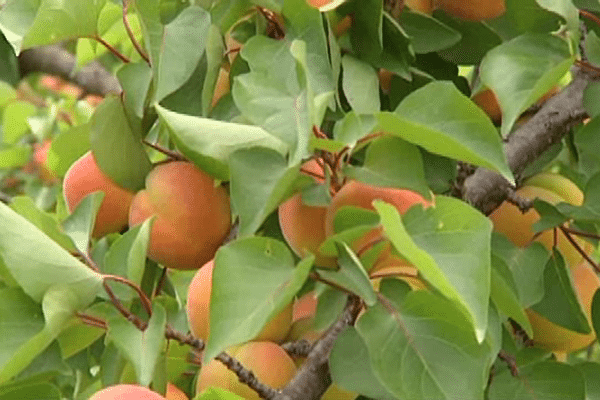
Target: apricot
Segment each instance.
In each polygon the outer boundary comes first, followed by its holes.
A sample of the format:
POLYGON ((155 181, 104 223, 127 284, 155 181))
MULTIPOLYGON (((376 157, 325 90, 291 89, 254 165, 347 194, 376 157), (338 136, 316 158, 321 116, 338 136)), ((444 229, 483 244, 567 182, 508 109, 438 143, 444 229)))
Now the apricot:
POLYGON ((220 99, 224 96, 230 91, 229 72, 225 67, 221 67, 219 72, 214 91, 212 102, 212 107, 214 108, 220 99))
POLYGON ((50 185, 58 182, 58 178, 55 176, 53 171, 48 167, 47 162, 48 154, 51 147, 51 140, 47 139, 40 143, 35 143, 32 145, 33 149, 33 154, 32 161, 23 167, 23 172, 30 173, 35 173, 45 184, 50 185))
POLYGON ((309 292, 304 295, 296 300, 293 304, 293 312, 292 321, 296 321, 307 317, 315 315, 318 302, 317 298, 313 292, 309 292))
MULTIPOLYGON (((230 355, 237 359, 245 368, 252 371, 259 381, 274 388, 279 389, 285 386, 294 376, 296 372, 296 366, 288 354, 279 346, 271 342, 250 342, 231 350, 230 355)), ((221 388, 234 393, 248 400, 259 400, 260 398, 257 393, 239 381, 235 373, 229 370, 218 360, 213 360, 201 367, 197 382, 197 393, 201 393, 205 389, 211 386, 221 388)))
POLYGON ((135 193, 119 186, 100 170, 91 150, 85 154, 71 165, 65 176, 63 183, 63 192, 68 209, 71 213, 84 197, 96 191, 102 191, 106 194, 98 211, 92 236, 98 238, 113 232, 119 232, 127 226, 129 207, 135 193))
POLYGON ((489 117, 494 123, 499 124, 501 121, 502 116, 502 112, 499 105, 497 97, 491 89, 487 88, 481 91, 480 91, 472 97, 473 102, 475 102, 489 117))
POLYGON ((405 0, 405 5, 407 6, 412 10, 420 12, 431 15, 434 9, 433 0, 405 0))
MULTIPOLYGON (((570 353, 584 348, 590 345, 596 338, 593 328, 589 334, 583 334, 569 330, 553 323, 546 318, 531 309, 527 309, 526 311, 533 329, 533 342, 539 347, 558 352, 563 352, 570 353)), ((577 294, 578 299, 586 315, 589 324, 592 326, 591 315, 591 310, 593 297, 596 291, 600 286, 600 280, 593 269, 584 260, 571 269, 572 280, 577 294)))
POLYGON ((495 18, 500 16, 505 13, 506 9, 505 4, 505 0, 436 0, 437 7, 449 14, 465 20, 478 21, 495 18))
POLYGON ((329 11, 334 9, 346 1, 347 0, 307 0, 307 2, 310 6, 314 8, 318 8, 321 12, 324 12, 329 11))
POLYGON ((327 208, 325 218, 325 232, 327 237, 334 233, 334 223, 335 213, 343 206, 351 206, 374 210, 372 203, 375 200, 381 200, 394 205, 400 214, 404 214, 412 206, 418 204, 428 207, 432 204, 419 194, 410 190, 404 189, 389 188, 372 186, 358 181, 351 181, 347 183, 334 195, 330 204, 327 208))
POLYGON ((381 90, 385 94, 389 94, 390 92, 391 86, 391 82, 394 74, 390 71, 386 69, 381 68, 378 72, 378 76, 381 90))
MULTIPOLYGON (((540 217, 536 210, 532 208, 524 214, 514 205, 506 201, 489 216, 494 225, 494 230, 505 234, 517 247, 524 247, 534 240, 544 245, 550 251, 554 242, 554 234, 552 230, 544 231, 538 236, 534 238, 533 225, 540 217)), ((516 195, 528 199, 538 198, 555 205, 560 202, 567 202, 574 205, 581 205, 583 201, 583 193, 573 182, 557 174, 544 173, 534 177, 524 183, 524 186, 517 190, 516 195)), ((575 266, 581 261, 583 257, 561 232, 557 232, 557 245, 568 266, 575 266)), ((579 238, 574 238, 587 254, 592 250, 590 244, 579 238)))
POLYGON ((165 400, 165 397, 142 386, 129 384, 120 384, 108 387, 94 394, 89 400, 165 400))
MULTIPOLYGON (((335 258, 322 256, 317 249, 326 238, 324 222, 327 206, 311 206, 303 203, 301 193, 297 193, 292 197, 281 204, 278 210, 279 221, 282 233, 286 241, 292 249, 298 256, 303 257, 311 253, 316 255, 315 261, 317 265, 324 266, 335 266, 335 258)), ((311 160, 303 165, 303 169, 317 175, 322 175, 323 173, 316 160, 311 160)), ((315 178, 315 181, 322 182, 322 179, 315 178)))
MULTIPOLYGON (((189 285, 186 309, 190 328, 192 333, 195 337, 207 341, 209 334, 210 308, 209 310, 212 287, 212 275, 214 268, 214 260, 211 260, 197 271, 189 285)), ((280 342, 285 338, 290 328, 292 317, 292 303, 265 325, 265 327, 253 340, 267 340, 275 342, 280 342)))
POLYGON ((182 270, 196 269, 212 259, 216 251, 227 236, 231 223, 229 199, 227 191, 222 186, 215 186, 213 179, 193 164, 181 161, 158 165, 146 177, 146 189, 138 192, 132 200, 129 212, 129 224, 133 226, 142 222, 153 215, 157 216, 152 226, 148 251, 149 258, 167 267, 182 270))
POLYGON ((166 395, 165 393, 166 400, 189 400, 189 399, 185 393, 180 389, 176 386, 170 382, 168 382, 166 388, 166 395))

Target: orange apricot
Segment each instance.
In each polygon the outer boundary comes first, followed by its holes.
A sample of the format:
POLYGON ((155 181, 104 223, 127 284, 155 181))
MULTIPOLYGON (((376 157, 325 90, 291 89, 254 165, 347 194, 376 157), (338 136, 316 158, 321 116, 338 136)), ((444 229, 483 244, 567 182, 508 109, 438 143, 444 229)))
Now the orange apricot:
MULTIPOLYGON (((297 193, 292 197, 284 202, 279 206, 278 213, 280 226, 284 237, 286 241, 292 249, 298 256, 303 257, 311 253, 316 255, 315 263, 320 266, 335 266, 335 258, 322 256, 317 250, 326 237, 324 223, 327 208, 324 206, 314 206, 303 204, 301 193, 297 193)), ((322 175, 323 173, 316 160, 311 160, 303 165, 304 170, 316 175, 322 175)), ((317 181, 322 183, 323 179, 315 178, 316 182, 317 181)))
MULTIPOLYGON (((513 204, 506 201, 489 216, 494 225, 494 230, 505 234, 517 247, 524 247, 534 240, 544 245, 548 250, 552 249, 554 242, 554 234, 552 230, 545 231, 534 238, 533 225, 540 217, 536 210, 532 208, 524 214, 513 204)), ((524 186, 517 190, 516 194, 521 197, 532 200, 538 198, 555 205, 560 202, 567 202, 574 205, 581 205, 583 201, 583 193, 575 184, 566 178, 557 174, 544 173, 534 177, 524 183, 524 186)), ((568 266, 575 266, 584 258, 562 233, 558 232, 557 237, 557 245, 568 266)), ((591 253, 591 245, 576 237, 577 242, 587 253, 591 253)))
POLYGON ((165 400, 165 397, 142 386, 130 384, 120 384, 108 387, 95 393, 89 400, 165 400))
POLYGON ((329 11, 334 9, 346 1, 347 0, 307 0, 307 3, 312 7, 317 8, 322 12, 324 12, 329 11))
MULTIPOLYGON (((274 388, 279 389, 283 387, 292 379, 296 372, 296 367, 290 356, 279 346, 271 342, 249 342, 230 351, 230 355, 234 357, 247 369, 251 370, 259 381, 274 388)), ((205 389, 212 386, 221 388, 234 393, 248 400, 259 400, 260 398, 257 393, 239 381, 235 373, 229 370, 218 360, 213 360, 201 367, 197 382, 197 393, 201 393, 205 389)))
POLYGON ((405 0, 405 5, 407 6, 412 10, 420 12, 431 15, 434 9, 433 0, 405 0))
MULTIPOLYGON (((210 301, 212 289, 212 275, 214 268, 214 260, 211 260, 197 271, 189 285, 186 309, 190 330, 195 337, 207 341, 210 330, 209 324, 210 320, 210 301)), ((268 322, 261 332, 253 340, 267 340, 275 342, 280 342, 285 338, 290 328, 292 316, 292 303, 268 322)))
POLYGON ((493 122, 497 124, 501 122, 502 114, 498 101, 497 97, 491 89, 485 89, 480 91, 473 96, 472 99, 490 118, 493 122))
MULTIPOLYGON (((569 330, 553 323, 546 318, 531 309, 527 309, 526 311, 533 329, 533 340, 535 345, 552 351, 568 353, 582 349, 590 345, 596 338, 593 328, 591 333, 587 334, 583 334, 569 330)), ((594 271, 585 260, 570 269, 574 286, 580 303, 586 315, 587 319, 591 327, 591 310, 593 297, 596 291, 600 286, 600 280, 594 271)))
POLYGON ((131 203, 129 214, 129 224, 133 226, 142 222, 153 215, 157 216, 152 226, 148 251, 149 258, 170 268, 185 270, 198 268, 213 258, 216 251, 227 236, 231 223, 229 199, 227 192, 223 187, 215 185, 211 177, 191 163, 179 161, 158 165, 146 177, 146 189, 137 193, 131 203))
POLYGON ((85 154, 71 165, 65 176, 63 183, 63 192, 68 209, 71 213, 84 197, 96 191, 103 191, 105 196, 98 211, 92 236, 97 238, 113 232, 119 232, 127 226, 129 206, 135 193, 119 186, 100 170, 91 151, 85 154))
POLYGON ((189 399, 185 393, 180 389, 176 386, 170 382, 168 382, 166 388, 166 395, 165 393, 166 400, 189 400, 189 399))
POLYGON ((449 14, 465 20, 478 21, 495 18, 500 16, 506 12, 505 0, 436 0, 437 7, 449 14))

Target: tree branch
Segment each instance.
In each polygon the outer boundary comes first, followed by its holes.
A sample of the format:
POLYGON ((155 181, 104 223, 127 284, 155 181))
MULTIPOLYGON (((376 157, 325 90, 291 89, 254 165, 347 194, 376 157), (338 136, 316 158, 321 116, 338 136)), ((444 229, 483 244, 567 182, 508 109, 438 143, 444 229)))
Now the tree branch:
POLYGON ((35 72, 41 72, 55 75, 73 82, 84 89, 86 93, 101 95, 103 96, 112 93, 119 94, 122 90, 116 77, 105 69, 99 62, 92 62, 75 72, 76 63, 75 56, 70 53, 58 45, 52 45, 25 50, 18 56, 20 72, 22 76, 35 72))
MULTIPOLYGON (((545 151, 564 137, 572 127, 582 122, 587 115, 583 105, 583 91, 593 76, 579 70, 574 73, 574 77, 571 83, 544 104, 538 113, 514 132, 508 139, 505 145, 505 154, 510 168, 518 181, 523 171, 545 151)), ((478 168, 474 173, 466 179, 462 188, 462 198, 467 202, 487 215, 500 205, 506 198, 511 188, 509 182, 495 172, 484 168, 478 168)))

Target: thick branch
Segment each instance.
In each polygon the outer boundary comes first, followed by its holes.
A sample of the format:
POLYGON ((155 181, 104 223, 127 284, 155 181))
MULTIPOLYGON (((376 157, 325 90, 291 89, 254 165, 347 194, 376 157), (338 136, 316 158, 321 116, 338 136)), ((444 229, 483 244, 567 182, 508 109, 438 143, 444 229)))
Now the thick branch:
MULTIPOLYGON (((574 126, 582 122, 586 115, 582 100, 583 91, 592 78, 579 70, 575 75, 573 81, 559 93, 547 101, 540 110, 527 122, 510 135, 505 146, 505 152, 509 167, 518 179, 523 170, 555 143, 559 142, 566 133, 574 126)), ((476 172, 466 179, 462 191, 463 199, 486 214, 490 213, 501 204, 507 196, 509 188, 509 182, 493 171, 483 168, 478 168, 476 172)))
POLYGON ((75 83, 83 88, 87 93, 101 95, 103 96, 112 93, 119 94, 122 90, 116 77, 105 69, 99 62, 92 62, 75 72, 76 61, 73 55, 58 45, 52 45, 25 50, 19 55, 19 67, 22 76, 35 72, 43 72, 49 74, 58 76, 75 83))
POLYGON ((280 394, 274 397, 274 400, 318 400, 327 389, 331 383, 328 363, 329 355, 338 336, 347 326, 353 324, 360 309, 360 299, 350 295, 348 303, 341 316, 314 345, 307 359, 290 383, 282 390, 280 394))

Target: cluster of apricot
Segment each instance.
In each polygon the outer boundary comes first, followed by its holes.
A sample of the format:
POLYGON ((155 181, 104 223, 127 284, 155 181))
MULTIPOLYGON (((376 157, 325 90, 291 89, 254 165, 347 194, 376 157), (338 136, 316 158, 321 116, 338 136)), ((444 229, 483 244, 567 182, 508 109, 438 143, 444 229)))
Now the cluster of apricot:
MULTIPOLYGON (((517 246, 524 247, 534 241, 541 243, 549 250, 556 244, 568 267, 580 304, 585 312, 591 327, 591 312, 592 300, 596 290, 600 287, 600 280, 594 270, 583 257, 582 252, 588 254, 592 252, 593 248, 590 244, 578 238, 574 238, 576 245, 572 244, 565 235, 559 233, 556 237, 552 231, 545 231, 538 235, 534 234, 533 225, 540 217, 535 209, 531 209, 523 214, 516 205, 509 202, 505 202, 490 215, 495 230, 504 234, 517 246)), ((551 322, 546 318, 529 308, 526 312, 533 329, 533 341, 535 345, 558 353, 569 353, 588 347, 596 338, 595 333, 583 334, 568 330, 551 322)), ((527 180, 521 188, 516 191, 517 195, 523 198, 532 200, 538 198, 552 204, 564 202, 579 206, 583 203, 583 193, 574 183, 561 175, 550 173, 541 173, 527 180)))

